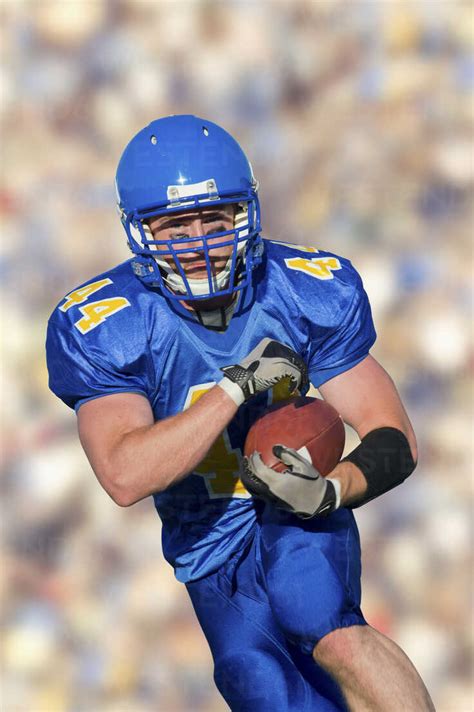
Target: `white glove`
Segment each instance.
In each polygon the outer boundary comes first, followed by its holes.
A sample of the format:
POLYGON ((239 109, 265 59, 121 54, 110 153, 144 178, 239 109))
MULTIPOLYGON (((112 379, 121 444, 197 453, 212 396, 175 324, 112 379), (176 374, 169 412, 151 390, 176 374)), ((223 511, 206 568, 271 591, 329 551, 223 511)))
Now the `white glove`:
POLYGON ((241 477, 243 484, 249 492, 269 502, 273 503, 278 507, 292 512, 302 518, 310 518, 316 516, 326 516, 340 506, 340 484, 338 480, 324 477, 315 469, 311 463, 299 454, 296 450, 280 445, 275 445, 272 452, 289 468, 280 473, 265 465, 257 451, 243 459, 243 473, 241 477))
POLYGON ((264 338, 251 353, 238 364, 223 367, 224 377, 218 385, 226 391, 239 406, 254 395, 266 391, 280 381, 286 378, 290 378, 290 394, 299 388, 304 388, 308 383, 307 368, 305 362, 297 353, 287 346, 275 340, 264 338))

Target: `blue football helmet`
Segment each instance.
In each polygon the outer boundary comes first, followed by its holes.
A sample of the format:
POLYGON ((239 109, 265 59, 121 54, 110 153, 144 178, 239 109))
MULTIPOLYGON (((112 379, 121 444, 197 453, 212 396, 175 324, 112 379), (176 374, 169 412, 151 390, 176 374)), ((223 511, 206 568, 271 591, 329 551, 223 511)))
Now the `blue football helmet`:
POLYGON ((191 115, 176 115, 155 120, 137 134, 126 147, 119 162, 116 177, 118 207, 127 236, 129 247, 136 256, 132 263, 133 270, 145 283, 158 288, 170 299, 202 300, 239 291, 250 283, 252 269, 260 262, 262 249, 259 200, 257 195, 258 185, 249 162, 240 146, 230 134, 214 123, 191 115), (226 204, 235 204, 233 229, 192 238, 179 236, 168 239, 154 240, 148 222, 151 218, 226 204), (179 255, 192 252, 206 265, 207 279, 194 279, 186 275, 179 255), (224 268, 216 274, 211 268, 213 248, 231 245, 233 249, 224 268), (183 248, 183 241, 189 246, 183 248))

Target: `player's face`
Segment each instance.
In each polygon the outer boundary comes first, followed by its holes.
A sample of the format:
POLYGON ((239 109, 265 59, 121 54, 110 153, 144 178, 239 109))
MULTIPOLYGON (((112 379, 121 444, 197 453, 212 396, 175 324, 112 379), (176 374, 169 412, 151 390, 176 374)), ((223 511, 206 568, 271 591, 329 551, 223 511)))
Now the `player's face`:
MULTIPOLYGON (((160 216, 149 220, 149 226, 154 240, 180 240, 179 249, 185 249, 190 251, 179 253, 179 259, 187 277, 194 279, 207 279, 206 263, 202 247, 202 241, 199 237, 206 236, 212 273, 217 274, 223 270, 234 248, 232 244, 221 245, 231 239, 230 235, 212 239, 212 234, 232 230, 234 226, 234 205, 226 205, 210 208, 196 209, 168 216, 160 216)), ((172 256, 164 255, 164 259, 175 269, 177 269, 172 256)), ((166 245, 158 245, 156 250, 167 250, 166 245)))

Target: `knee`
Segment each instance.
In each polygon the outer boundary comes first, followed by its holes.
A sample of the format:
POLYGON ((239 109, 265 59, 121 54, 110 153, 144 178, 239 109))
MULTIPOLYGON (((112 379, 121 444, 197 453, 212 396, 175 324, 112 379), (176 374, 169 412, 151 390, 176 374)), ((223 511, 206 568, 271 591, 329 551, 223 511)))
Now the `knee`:
POLYGON ((323 637, 316 645, 313 651, 313 658, 319 665, 331 673, 337 672, 339 677, 345 671, 349 672, 353 670, 359 660, 364 654, 368 629, 366 625, 355 625, 349 627, 336 629, 323 637))

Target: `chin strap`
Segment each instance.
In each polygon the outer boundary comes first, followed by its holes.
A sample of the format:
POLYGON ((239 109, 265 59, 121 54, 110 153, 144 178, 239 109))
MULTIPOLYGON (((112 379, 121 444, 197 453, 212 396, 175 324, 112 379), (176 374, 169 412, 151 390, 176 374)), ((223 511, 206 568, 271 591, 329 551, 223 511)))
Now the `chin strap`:
MULTIPOLYGON (((164 274, 163 279, 166 284, 173 292, 187 295, 188 291, 182 276, 178 273, 163 259, 156 257, 155 260, 164 274)), ((211 275, 212 283, 212 288, 214 292, 223 290, 228 284, 231 272, 233 256, 231 254, 224 268, 217 275, 211 275)), ((210 282, 209 278, 201 279, 186 278, 189 286, 189 290, 193 296, 203 296, 209 294, 210 290, 210 282)), ((235 266, 235 272, 238 271, 242 257, 238 253, 235 266)), ((246 244, 242 242, 242 249, 238 248, 241 254, 246 244)))

